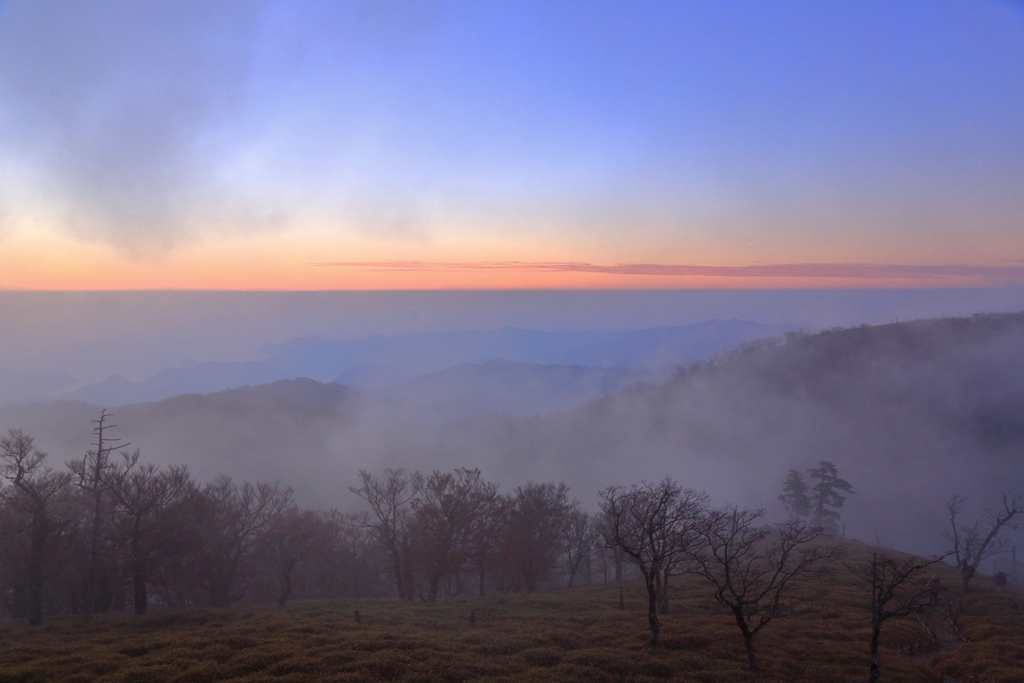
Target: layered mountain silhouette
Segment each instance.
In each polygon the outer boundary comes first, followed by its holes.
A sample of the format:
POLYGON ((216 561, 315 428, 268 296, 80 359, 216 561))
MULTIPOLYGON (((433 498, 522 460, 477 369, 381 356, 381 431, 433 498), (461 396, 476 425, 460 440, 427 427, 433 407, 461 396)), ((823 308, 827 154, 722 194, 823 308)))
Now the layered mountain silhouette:
POLYGON ((373 391, 387 391, 419 375, 434 373, 456 365, 478 364, 500 359, 531 365, 570 365, 604 368, 658 369, 705 360, 714 354, 751 340, 785 331, 787 327, 735 320, 721 321, 714 320, 680 327, 662 327, 630 331, 542 331, 508 328, 500 330, 381 336, 345 341, 310 337, 262 347, 264 360, 247 362, 194 362, 183 368, 166 368, 150 378, 135 382, 118 375, 64 394, 60 398, 104 405, 118 405, 159 400, 186 393, 206 393, 236 387, 304 377, 347 384, 373 391))

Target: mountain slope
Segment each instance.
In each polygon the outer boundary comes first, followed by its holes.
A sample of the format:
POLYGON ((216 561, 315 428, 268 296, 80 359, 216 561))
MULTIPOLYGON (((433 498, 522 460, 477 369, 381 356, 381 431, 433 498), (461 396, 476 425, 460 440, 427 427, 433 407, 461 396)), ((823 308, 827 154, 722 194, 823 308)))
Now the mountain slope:
POLYGON ((833 460, 858 492, 847 501, 849 530, 863 538, 914 535, 921 550, 930 551, 944 522, 944 500, 953 492, 970 495, 978 506, 993 503, 995 490, 1024 491, 1024 315, 1009 315, 927 321, 829 331, 751 345, 654 387, 642 387, 599 400, 571 413, 539 419, 485 417, 466 421, 442 435, 433 457, 450 453, 489 452, 498 479, 528 471, 534 479, 563 478, 589 492, 619 482, 672 475, 688 485, 709 489, 718 499, 773 508, 781 513, 776 497, 788 470, 812 467, 820 460, 833 460))

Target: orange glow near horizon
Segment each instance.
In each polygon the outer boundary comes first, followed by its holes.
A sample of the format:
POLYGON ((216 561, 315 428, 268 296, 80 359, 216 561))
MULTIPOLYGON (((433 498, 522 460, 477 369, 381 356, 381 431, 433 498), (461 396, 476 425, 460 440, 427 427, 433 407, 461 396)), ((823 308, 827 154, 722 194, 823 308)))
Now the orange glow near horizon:
POLYGON ((988 287, 1024 283, 1024 264, 978 266, 913 264, 905 265, 810 261, 772 265, 732 262, 674 265, 670 262, 624 264, 605 261, 550 261, 538 259, 541 249, 529 254, 533 260, 490 260, 479 257, 498 251, 490 244, 462 245, 460 250, 444 243, 391 245, 386 249, 354 239, 314 233, 229 236, 181 246, 158 253, 129 255, 107 246, 71 240, 52 232, 10 234, 0 245, 6 266, 0 274, 0 290, 261 290, 284 291, 348 290, 713 289, 775 289, 988 287), (366 254, 381 256, 399 254, 405 259, 338 260, 366 254), (423 251, 442 258, 420 259, 423 251))

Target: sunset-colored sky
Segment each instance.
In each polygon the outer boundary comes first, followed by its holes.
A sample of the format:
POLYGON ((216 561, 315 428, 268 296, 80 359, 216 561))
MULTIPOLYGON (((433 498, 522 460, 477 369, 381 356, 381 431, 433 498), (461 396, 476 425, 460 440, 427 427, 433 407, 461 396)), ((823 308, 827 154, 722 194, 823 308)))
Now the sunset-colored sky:
POLYGON ((1024 3, 1007 0, 929 0, 838 2, 521 1, 0 0, 0 289, 350 289, 958 287, 1024 285, 1024 3))

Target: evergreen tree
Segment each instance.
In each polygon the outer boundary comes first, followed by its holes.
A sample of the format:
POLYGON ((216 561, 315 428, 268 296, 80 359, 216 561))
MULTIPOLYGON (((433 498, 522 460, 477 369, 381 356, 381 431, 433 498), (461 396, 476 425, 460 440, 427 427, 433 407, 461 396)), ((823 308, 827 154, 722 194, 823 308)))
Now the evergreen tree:
POLYGON ((783 487, 783 493, 778 497, 793 520, 803 520, 810 516, 812 504, 809 495, 809 487, 798 470, 791 469, 783 487))
POLYGON ((847 498, 839 492, 851 494, 855 493, 852 489, 852 484, 838 476, 837 467, 831 462, 822 460, 817 468, 811 468, 807 470, 810 479, 819 481, 811 489, 811 523, 824 529, 826 533, 834 535, 838 530, 838 521, 842 518, 839 511, 847 498))

